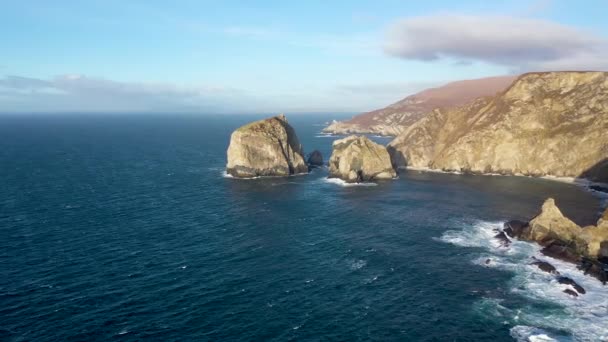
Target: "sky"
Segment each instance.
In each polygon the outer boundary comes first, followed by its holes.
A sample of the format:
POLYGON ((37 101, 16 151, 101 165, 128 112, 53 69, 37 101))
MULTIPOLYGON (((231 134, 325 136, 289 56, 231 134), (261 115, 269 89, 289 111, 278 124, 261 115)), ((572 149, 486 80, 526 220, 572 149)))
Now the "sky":
POLYGON ((0 113, 42 112, 180 112, 207 113, 361 112, 380 108, 418 91, 456 80, 547 70, 608 70, 608 1, 515 0, 511 1, 382 1, 315 1, 221 1, 87 0, 21 1, 0 0, 0 113))

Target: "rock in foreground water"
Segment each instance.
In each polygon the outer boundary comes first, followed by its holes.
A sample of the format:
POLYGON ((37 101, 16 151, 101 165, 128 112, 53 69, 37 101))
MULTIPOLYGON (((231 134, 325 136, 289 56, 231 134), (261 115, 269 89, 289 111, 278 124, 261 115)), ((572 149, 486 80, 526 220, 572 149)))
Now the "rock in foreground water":
POLYGON ((227 155, 228 162, 226 168, 227 173, 237 178, 248 178, 262 176, 286 176, 308 172, 308 167, 305 162, 302 148, 295 131, 288 123, 286 117, 282 115, 250 123, 237 129, 232 133, 227 155))
POLYGON ((332 154, 329 161, 329 176, 335 178, 340 178, 348 182, 366 182, 378 180, 392 179, 396 177, 396 172, 392 166, 389 154, 385 147, 372 141, 364 136, 350 136, 346 138, 334 141, 332 154))
POLYGON ((308 157, 307 163, 308 161, 309 166, 314 167, 324 166, 323 165, 323 157, 320 151, 316 150, 314 150, 308 157))

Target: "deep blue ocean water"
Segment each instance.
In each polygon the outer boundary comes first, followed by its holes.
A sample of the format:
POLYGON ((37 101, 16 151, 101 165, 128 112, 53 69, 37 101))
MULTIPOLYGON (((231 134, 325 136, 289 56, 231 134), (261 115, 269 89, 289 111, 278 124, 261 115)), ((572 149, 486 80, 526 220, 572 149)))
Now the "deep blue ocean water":
MULTIPOLYGON (((223 176, 230 131, 261 116, 209 115, 17 115, 0 117, 0 341, 120 341, 317 340, 354 341, 381 340, 410 341, 506 341, 546 336, 561 340, 599 340, 608 336, 606 291, 596 282, 561 264, 562 269, 590 289, 588 299, 568 299, 551 279, 526 264, 528 257, 539 254, 535 246, 517 242, 511 251, 496 250, 489 229, 508 219, 533 217, 546 197, 553 196, 566 214, 581 224, 594 223, 601 200, 577 185, 522 177, 475 176, 409 171, 400 173, 400 179, 371 186, 343 186, 327 181, 325 168, 304 176, 237 181, 223 176)), ((318 134, 331 115, 287 115, 307 152, 319 148, 328 159, 334 138, 318 134)), ((387 144, 387 137, 375 139, 387 144)))

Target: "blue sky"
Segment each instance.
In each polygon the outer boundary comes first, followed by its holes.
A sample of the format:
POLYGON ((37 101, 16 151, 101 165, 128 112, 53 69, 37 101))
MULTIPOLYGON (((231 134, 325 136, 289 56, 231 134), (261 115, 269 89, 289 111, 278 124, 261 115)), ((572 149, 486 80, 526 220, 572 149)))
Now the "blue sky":
POLYGON ((422 89, 456 80, 536 70, 592 69, 608 71, 608 1, 603 1, 391 1, 173 1, 22 1, 3 2, 0 14, 0 112, 90 111, 185 112, 359 112, 381 107, 422 89))

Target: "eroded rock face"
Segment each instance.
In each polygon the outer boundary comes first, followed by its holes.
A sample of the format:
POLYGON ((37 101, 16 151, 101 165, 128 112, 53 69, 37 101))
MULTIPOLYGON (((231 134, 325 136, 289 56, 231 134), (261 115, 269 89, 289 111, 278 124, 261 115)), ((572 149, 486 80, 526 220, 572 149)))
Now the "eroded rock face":
POLYGON ((582 228, 572 221, 565 217, 556 205, 553 198, 549 198, 542 205, 541 213, 529 222, 529 229, 525 230, 521 236, 525 239, 540 242, 555 240, 563 241, 567 242, 579 239, 579 235, 583 232, 582 228))
POLYGON ((597 226, 600 227, 604 228, 608 228, 608 209, 607 207, 598 221, 597 226))
POLYGON ((479 173, 518 174, 537 176, 582 177, 599 181, 608 181, 608 99, 608 72, 549 72, 523 74, 505 91, 493 97, 480 98, 463 106, 437 109, 407 128, 388 145, 394 164, 398 167, 428 168, 455 171, 479 173))
POLYGON ((365 182, 378 180, 391 179, 396 177, 396 173, 391 164, 390 157, 385 147, 372 141, 364 136, 350 136, 346 138, 334 141, 332 146, 333 150, 329 162, 329 176, 335 178, 340 178, 348 182, 365 182))
POLYGON ((227 164, 226 169, 227 173, 235 177, 246 178, 261 176, 285 176, 308 172, 308 167, 305 162, 302 147, 294 130, 288 123, 286 117, 282 114, 278 116, 254 122, 241 127, 234 131, 231 136, 230 144, 227 151, 227 164))
POLYGON ((307 161, 310 166, 315 167, 323 166, 323 157, 320 151, 316 150, 315 150, 308 156, 308 160, 307 161))

